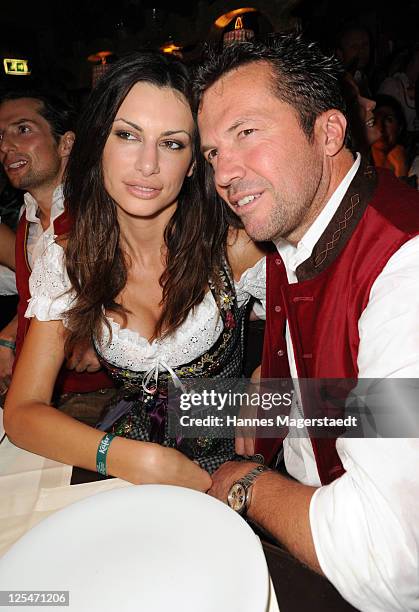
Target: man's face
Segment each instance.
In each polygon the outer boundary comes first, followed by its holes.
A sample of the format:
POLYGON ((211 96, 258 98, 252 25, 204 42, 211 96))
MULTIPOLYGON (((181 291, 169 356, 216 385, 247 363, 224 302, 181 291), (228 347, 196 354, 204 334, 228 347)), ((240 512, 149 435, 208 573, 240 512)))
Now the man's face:
POLYGON ((52 135, 50 125, 40 113, 41 103, 37 100, 29 98, 18 99, 6 101, 0 105, 0 160, 11 183, 16 188, 29 191, 47 184, 54 183, 61 174, 62 167, 58 144, 52 135))
POLYGON ((312 142, 309 142, 299 123, 297 114, 293 107, 282 101, 273 93, 270 68, 266 62, 257 62, 241 67, 228 73, 214 84, 204 93, 198 117, 198 122, 204 155, 213 168, 215 185, 218 193, 241 219, 248 234, 255 240, 269 240, 283 237, 291 242, 298 241, 306 228, 317 193, 322 180, 323 156, 322 148, 315 130, 312 142))

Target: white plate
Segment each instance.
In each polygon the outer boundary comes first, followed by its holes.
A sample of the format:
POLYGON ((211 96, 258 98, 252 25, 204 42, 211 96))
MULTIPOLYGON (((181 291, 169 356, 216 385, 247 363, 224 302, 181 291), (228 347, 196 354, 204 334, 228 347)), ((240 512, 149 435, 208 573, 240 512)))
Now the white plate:
POLYGON ((269 575, 260 542, 246 522, 224 504, 206 495, 185 488, 159 485, 144 485, 100 493, 76 503, 50 516, 24 535, 0 560, 0 590, 70 590, 70 607, 62 610, 113 612, 131 611, 152 612, 265 612, 268 606, 269 590, 269 575))

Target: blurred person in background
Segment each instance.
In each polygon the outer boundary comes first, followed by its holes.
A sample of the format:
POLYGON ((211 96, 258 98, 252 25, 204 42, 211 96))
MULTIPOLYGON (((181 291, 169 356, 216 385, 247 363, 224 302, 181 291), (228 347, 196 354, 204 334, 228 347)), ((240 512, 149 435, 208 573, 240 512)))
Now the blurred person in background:
POLYGON ((335 52, 347 71, 352 74, 362 96, 371 97, 371 92, 367 74, 371 63, 372 53, 372 49, 371 36, 366 27, 361 24, 355 22, 351 22, 346 24, 342 27, 337 35, 336 40, 335 52))
MULTIPOLYGON (((0 332, 0 377, 3 393, 9 382, 15 361, 18 357, 29 324, 24 315, 30 294, 29 289, 29 276, 36 261, 55 236, 68 232, 69 224, 65 211, 62 181, 68 158, 75 139, 73 128, 75 118, 72 108, 59 97, 39 91, 19 91, 6 92, 0 100, 0 162, 12 187, 24 192, 24 209, 17 228, 16 239, 16 284, 19 296, 18 314, 0 332)), ((114 386, 104 372, 95 372, 101 368, 92 346, 76 347, 68 362, 69 367, 74 368, 75 372, 63 368, 56 387, 56 401, 71 410, 77 410, 78 397, 80 393, 91 393, 90 406, 97 402, 100 406, 107 395, 101 391, 114 386)))
POLYGON ((382 94, 391 96, 397 100, 401 106, 405 117, 407 131, 410 139, 417 140, 417 136, 419 132, 419 124, 415 96, 417 83, 419 75, 419 46, 415 46, 412 51, 406 50, 399 53, 396 71, 385 79, 379 87, 378 94, 382 94))
POLYGON ((372 156, 375 166, 390 169, 398 178, 407 176, 409 168, 407 150, 405 145, 406 131, 406 120, 401 106, 397 100, 391 96, 387 95, 380 95, 376 97, 376 104, 374 114, 377 127, 380 131, 380 137, 372 145, 372 156))
POLYGON ((371 158, 371 147, 377 140, 381 138, 381 130, 375 119, 374 110, 376 105, 375 101, 362 95, 356 82, 351 73, 346 72, 342 81, 342 87, 347 106, 348 120, 348 136, 351 140, 353 149, 359 152, 367 158, 371 158))

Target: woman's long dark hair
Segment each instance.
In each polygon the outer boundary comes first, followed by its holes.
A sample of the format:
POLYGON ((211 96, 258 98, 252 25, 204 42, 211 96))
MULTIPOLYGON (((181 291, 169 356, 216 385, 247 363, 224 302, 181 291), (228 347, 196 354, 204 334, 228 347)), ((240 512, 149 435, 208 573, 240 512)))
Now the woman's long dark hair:
MULTIPOLYGON (((127 262, 120 246, 120 232, 115 203, 105 190, 102 169, 102 154, 117 111, 132 87, 140 81, 160 87, 168 87, 180 93, 190 102, 190 77, 184 63, 159 53, 146 51, 136 53, 112 65, 93 90, 78 123, 76 141, 68 163, 65 185, 66 207, 72 223, 66 250, 66 267, 76 296, 68 315, 69 334, 66 343, 66 353, 70 352, 76 343, 87 341, 92 335, 100 340, 104 323, 110 329, 102 308, 126 315, 125 309, 114 301, 127 283, 127 262)), ((162 312, 154 333, 154 338, 171 333, 184 322, 190 310, 202 302, 208 283, 209 276, 216 278, 223 259, 228 228, 228 212, 213 198, 206 198, 198 187, 205 184, 207 170, 198 152, 198 133, 194 134, 195 171, 191 177, 186 178, 178 200, 178 206, 165 230, 164 239, 167 249, 166 268, 160 279, 163 295, 162 312)))

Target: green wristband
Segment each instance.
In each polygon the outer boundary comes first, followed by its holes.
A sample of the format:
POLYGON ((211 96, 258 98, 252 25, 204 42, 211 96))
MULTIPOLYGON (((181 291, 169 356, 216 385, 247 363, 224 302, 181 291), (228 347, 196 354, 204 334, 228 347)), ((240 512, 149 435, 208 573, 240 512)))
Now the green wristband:
POLYGON ((15 342, 0 338, 0 346, 3 346, 12 350, 13 351, 15 351, 16 345, 16 343, 15 342))
POLYGON ((115 435, 110 433, 106 433, 100 442, 98 447, 96 461, 96 468, 98 473, 107 476, 106 465, 106 459, 110 444, 115 436, 115 435))

